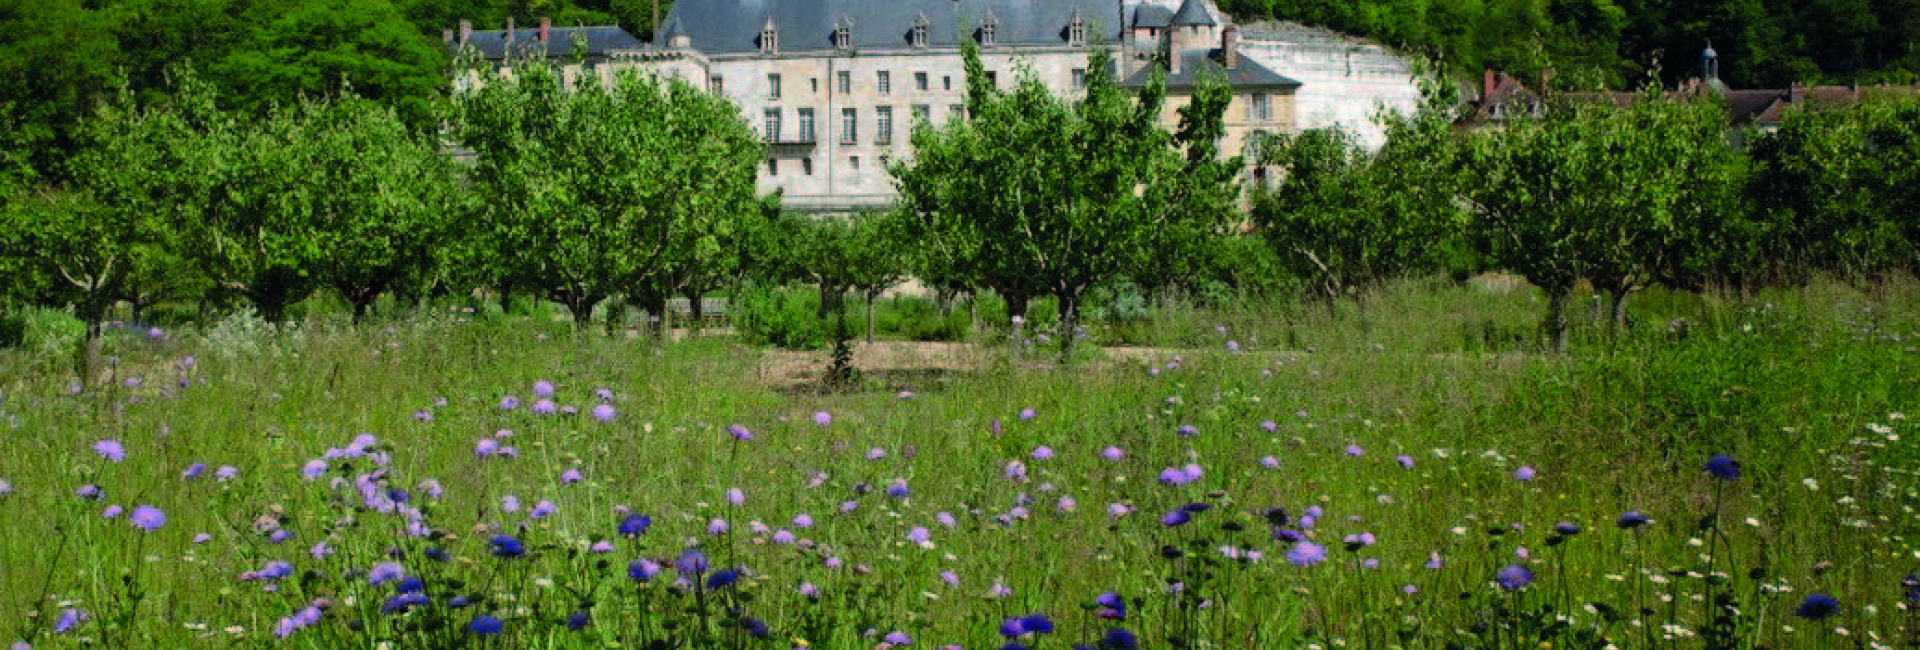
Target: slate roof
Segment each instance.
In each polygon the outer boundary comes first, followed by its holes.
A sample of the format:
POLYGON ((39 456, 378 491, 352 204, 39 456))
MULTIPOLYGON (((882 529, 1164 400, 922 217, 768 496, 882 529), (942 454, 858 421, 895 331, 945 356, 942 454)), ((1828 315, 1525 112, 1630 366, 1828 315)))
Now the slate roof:
POLYGON ((1156 5, 1140 5, 1135 9, 1131 26, 1137 28, 1142 27, 1163 28, 1168 26, 1173 18, 1173 12, 1165 7, 1156 5))
POLYGON ((1217 24, 1206 8, 1203 0, 1185 0, 1172 17, 1170 24, 1174 26, 1213 26, 1217 24))
MULTIPOLYGON (((1180 73, 1167 75, 1166 82, 1168 89, 1180 89, 1193 87, 1202 71, 1217 75, 1223 72, 1227 82, 1236 89, 1267 87, 1300 87, 1302 82, 1280 75, 1242 53, 1235 69, 1226 70, 1219 60, 1220 53, 1219 49, 1207 50, 1195 49, 1182 52, 1182 68, 1180 73)), ((1144 87, 1150 79, 1155 66, 1147 66, 1137 71, 1122 81, 1122 85, 1128 87, 1144 87)))
MULTIPOLYGON (((506 30, 474 30, 469 37, 466 45, 486 59, 497 60, 508 58, 509 51, 516 57, 544 56, 553 59, 567 59, 573 56, 576 37, 585 39, 586 59, 606 59, 614 50, 637 50, 645 47, 638 39, 616 26, 580 27, 553 27, 549 29, 549 37, 545 43, 538 40, 538 26, 519 26, 510 33, 506 30)), ((459 48, 458 42, 447 43, 449 48, 459 48)))
POLYGON ((961 37, 974 38, 981 21, 991 13, 996 18, 995 43, 1000 46, 1067 46, 1067 27, 1077 10, 1087 25, 1089 38, 1114 35, 1123 23, 1119 3, 1112 0, 677 0, 665 22, 670 25, 677 21, 695 49, 707 54, 758 53, 760 29, 768 18, 777 26, 780 53, 833 51, 832 35, 837 24, 851 22, 853 49, 905 50, 911 48, 911 31, 918 18, 926 19, 928 48, 958 48, 961 37))

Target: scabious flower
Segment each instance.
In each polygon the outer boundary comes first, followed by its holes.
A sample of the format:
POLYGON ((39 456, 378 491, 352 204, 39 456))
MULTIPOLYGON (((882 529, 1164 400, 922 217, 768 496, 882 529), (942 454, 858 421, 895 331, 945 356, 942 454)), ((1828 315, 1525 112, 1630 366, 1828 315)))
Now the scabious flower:
POLYGON ((1031 457, 1037 460, 1048 460, 1054 458, 1054 452, 1052 448, 1046 445, 1042 445, 1034 448, 1031 453, 1031 457))
POLYGON ((101 517, 105 519, 112 519, 117 517, 123 513, 125 509, 121 506, 116 504, 107 506, 101 513, 101 517))
POLYGON ((906 538, 910 543, 924 547, 931 547, 930 534, 929 528, 921 527, 914 527, 907 533, 906 538))
POLYGON ((517 512, 520 508, 521 504, 517 496, 511 495, 504 495, 501 500, 501 510, 508 513, 517 512))
POLYGON ((1534 579, 1534 574, 1524 566, 1517 564, 1511 564, 1503 567, 1496 572, 1495 581, 1502 590, 1509 591, 1516 591, 1529 585, 1534 579))
POLYGON ((1108 650, 1135 650, 1139 647, 1137 639, 1133 634, 1122 628, 1112 628, 1101 640, 1101 648, 1108 650))
POLYGON ((550 501, 542 500, 535 504, 528 514, 529 517, 535 519, 541 519, 551 515, 557 511, 557 506, 550 501))
POLYGON ((630 578, 639 582, 648 582, 660 572, 661 566, 647 559, 642 558, 635 560, 629 564, 627 572, 630 578))
POLYGON ((370 586, 377 586, 383 583, 397 581, 404 577, 404 568, 396 563, 385 562, 374 565, 368 574, 368 582, 370 586))
POLYGON ((206 463, 193 463, 182 472, 181 480, 189 480, 201 476, 207 468, 206 463))
POLYGON ((126 456, 126 450, 120 441, 113 439, 104 439, 96 442, 93 446, 93 450, 102 457, 112 462, 118 463, 124 460, 126 456))
POLYGON ((1535 479, 1537 475, 1536 470, 1530 466, 1523 466, 1514 471, 1514 478, 1521 481, 1530 481, 1535 479))
POLYGON ((675 570, 681 574, 697 576, 705 573, 709 568, 709 564, 705 555, 697 550, 689 549, 673 562, 675 570))
POLYGON ((613 406, 604 403, 594 406, 590 411, 590 415, 595 419, 601 422, 612 422, 616 417, 617 413, 613 406))
POLYGON ((1411 469, 1415 466, 1415 461, 1412 456, 1403 454, 1396 457, 1396 461, 1402 468, 1411 469))
POLYGON ((630 513, 624 517, 617 527, 619 535, 630 538, 636 538, 645 534, 651 526, 651 519, 648 515, 637 513, 630 513))
POLYGON ((1030 422, 1034 420, 1037 414, 1034 408, 1025 408, 1018 412, 1018 418, 1023 422, 1030 422))
POLYGON ((572 484, 580 482, 583 478, 581 472, 576 469, 567 469, 560 476, 560 482, 563 484, 572 484))
POLYGON ((484 457, 498 454, 500 449, 498 441, 492 438, 482 438, 477 441, 473 452, 476 457, 484 457))
POLYGON ((503 624, 499 619, 483 614, 474 617, 467 626, 469 631, 480 636, 494 636, 500 634, 503 629, 503 624))
POLYGON ((1302 540, 1294 543, 1293 547, 1288 552, 1286 557, 1289 562, 1297 566, 1311 566, 1326 560, 1326 552, 1324 548, 1309 541, 1302 540))
POLYGON ((829 426, 832 422, 832 414, 826 411, 819 411, 813 414, 812 419, 817 426, 824 427, 829 426))
POLYGON ((1617 520, 1616 524, 1618 528, 1629 530, 1636 530, 1650 523, 1652 521, 1635 509, 1624 514, 1617 520))
POLYGON ((572 631, 580 631, 591 625, 591 617, 587 611, 574 611, 568 617, 566 621, 566 627, 572 631))
POLYGON ((796 589, 799 594, 810 600, 817 600, 821 594, 818 587, 811 583, 801 583, 796 589))
POLYGON ((813 527, 815 523, 814 519, 809 515, 805 513, 800 513, 793 518, 792 525, 796 528, 804 529, 813 527))
POLYGON ((165 524, 166 516, 159 508, 149 505, 140 505, 135 508, 129 519, 135 527, 148 532, 157 530, 165 524))
POLYGON ((719 536, 724 535, 730 531, 730 525, 726 520, 718 518, 714 518, 707 524, 707 531, 710 536, 719 536))
POLYGON ((548 381, 544 380, 540 380, 535 382, 532 388, 532 392, 536 397, 545 398, 551 397, 555 391, 554 385, 548 381))
POLYGON ((542 399, 535 402, 531 408, 531 412, 535 415, 544 416, 548 416, 552 415, 556 412, 557 408, 553 401, 542 399))
POLYGON ((55 634, 64 634, 75 629, 85 620, 90 617, 86 613, 74 608, 65 608, 57 618, 53 630, 55 634))
POLYGON ((1741 471, 1740 463, 1725 455, 1715 455, 1705 464, 1704 468, 1717 479, 1728 481, 1734 480, 1739 478, 1741 471))
POLYGON ((1103 593, 1095 599, 1095 603, 1099 609, 1095 612, 1098 618, 1109 620, 1124 621, 1126 617, 1126 605, 1125 600, 1115 592, 1108 591, 1103 593))
POLYGON ((881 447, 874 447, 867 452, 866 457, 869 460, 877 460, 885 458, 887 455, 887 451, 881 447))
POLYGON ((882 640, 886 643, 896 646, 911 645, 911 639, 904 632, 894 631, 885 635, 882 640))
POLYGON ((1814 621, 1821 621, 1831 617, 1838 612, 1840 606, 1837 600, 1824 594, 1815 593, 1808 596, 1796 609, 1794 614, 1799 617, 1814 621))
POLYGON ((725 588, 735 583, 739 577, 739 572, 735 569, 723 569, 713 573, 706 581, 706 588, 711 591, 725 588))
POLYGON ((526 552, 521 542, 517 539, 508 535, 496 535, 489 540, 492 554, 498 558, 509 559, 524 557, 526 552))
POLYGON ((1353 457, 1359 457, 1364 454, 1364 450, 1359 446, 1350 444, 1345 449, 1346 454, 1353 457))
POLYGON ((317 480, 324 475, 328 467, 327 463, 323 460, 318 459, 314 459, 305 464, 302 468, 301 473, 303 478, 308 481, 312 481, 317 480))
POLYGON ((731 424, 726 429, 727 433, 734 439, 740 441, 749 441, 754 439, 754 435, 750 430, 743 426, 738 424, 731 424))

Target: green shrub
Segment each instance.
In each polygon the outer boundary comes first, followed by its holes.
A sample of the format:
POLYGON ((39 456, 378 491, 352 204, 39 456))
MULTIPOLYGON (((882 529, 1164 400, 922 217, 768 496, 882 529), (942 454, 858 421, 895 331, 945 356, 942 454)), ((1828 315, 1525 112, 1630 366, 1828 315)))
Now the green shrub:
POLYGON ((827 344, 829 331, 825 322, 818 318, 819 302, 817 292, 809 288, 794 286, 777 287, 751 287, 743 289, 731 309, 731 316, 741 340, 753 344, 766 344, 792 350, 822 350, 827 344))

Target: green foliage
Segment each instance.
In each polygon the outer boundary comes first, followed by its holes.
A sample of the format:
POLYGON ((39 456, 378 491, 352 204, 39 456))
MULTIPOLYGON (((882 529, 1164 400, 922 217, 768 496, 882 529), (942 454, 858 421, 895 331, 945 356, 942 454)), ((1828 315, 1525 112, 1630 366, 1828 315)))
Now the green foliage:
POLYGON ((815 350, 825 348, 828 336, 826 321, 819 316, 818 294, 795 286, 750 286, 742 289, 732 302, 732 321, 741 340, 753 344, 763 344, 791 350, 815 350))
POLYGON ((518 64, 509 78, 490 73, 478 87, 455 96, 455 136, 478 156, 471 178, 479 202, 460 229, 474 238, 465 244, 467 273, 503 284, 529 287, 568 306, 578 324, 589 320, 593 306, 615 292, 659 295, 675 273, 698 262, 701 249, 717 254, 720 238, 729 236, 730 220, 761 217, 766 212, 753 191, 762 145, 733 104, 675 78, 664 83, 628 70, 612 84, 586 83, 568 89, 558 72, 540 61, 518 64))
POLYGON ((908 239, 921 242, 942 277, 1000 293, 1021 312, 1027 299, 1050 294, 1061 303, 1063 335, 1071 332, 1080 298, 1093 285, 1117 276, 1149 274, 1165 259, 1181 259, 1187 247, 1200 245, 1221 228, 1231 211, 1232 179, 1238 158, 1222 161, 1211 155, 1211 146, 1229 95, 1223 84, 1204 84, 1183 116, 1179 139, 1157 125, 1167 90, 1159 74, 1136 98, 1118 85, 1104 48, 1090 54, 1085 98, 1071 103, 1056 96, 1029 71, 1007 92, 988 85, 977 49, 969 44, 962 50, 968 72, 968 119, 940 126, 917 124, 913 134, 914 162, 893 167, 907 217, 902 229, 908 239), (1193 157, 1182 161, 1173 144, 1192 150, 1193 157))
POLYGON ((1544 70, 1556 70, 1555 85, 1569 89, 1618 88, 1653 75, 1669 85, 1701 75, 1696 56, 1710 43, 1722 58, 1721 76, 1737 88, 1782 88, 1791 83, 1910 82, 1920 70, 1920 45, 1910 36, 1920 28, 1920 3, 1912 0, 1683 0, 1393 0, 1389 2, 1355 2, 1339 0, 1220 0, 1219 7, 1242 22, 1272 19, 1300 22, 1379 41, 1406 51, 1439 57, 1452 73, 1475 77, 1484 69, 1506 70, 1529 80, 1544 70))
POLYGON ((1272 135, 1261 147, 1264 163, 1277 166, 1282 174, 1277 186, 1253 191, 1253 220, 1277 254, 1287 275, 1303 283, 1320 298, 1333 301, 1349 294, 1358 299, 1392 279, 1424 275, 1461 262, 1449 255, 1466 247, 1458 233, 1462 215, 1454 198, 1461 184, 1458 143, 1450 122, 1457 99, 1448 84, 1423 81, 1423 101, 1416 115, 1384 113, 1376 118, 1387 129, 1387 142, 1377 154, 1369 154, 1347 133, 1336 128, 1272 135))
POLYGON ((389 0, 307 0, 255 28, 250 37, 208 70, 227 92, 228 105, 250 114, 266 114, 273 105, 289 106, 302 98, 335 97, 350 93, 389 106, 416 128, 428 127, 432 121, 430 102, 445 91, 448 54, 435 31, 425 35, 413 27, 389 0))
POLYGON ((1788 265, 1821 269, 1855 279, 1877 278, 1890 271, 1920 269, 1920 224, 1913 216, 1920 211, 1920 147, 1920 101, 1910 97, 1882 97, 1854 107, 1805 110, 1788 113, 1775 133, 1758 136, 1752 143, 1753 173, 1746 189, 1753 199, 1755 255, 1785 261, 1788 265))
POLYGON ((1713 192, 1733 182, 1723 114, 1718 106, 1706 100, 1673 101, 1649 90, 1627 107, 1566 103, 1552 107, 1543 119, 1517 121, 1501 131, 1476 136, 1469 145, 1470 168, 1476 179, 1462 194, 1473 210, 1466 229, 1495 266, 1522 275, 1547 294, 1548 312, 1544 321, 1555 349, 1566 350, 1565 304, 1577 281, 1585 279, 1614 297, 1616 319, 1624 319, 1625 295, 1657 279, 1675 260, 1682 233, 1719 216, 1713 192))

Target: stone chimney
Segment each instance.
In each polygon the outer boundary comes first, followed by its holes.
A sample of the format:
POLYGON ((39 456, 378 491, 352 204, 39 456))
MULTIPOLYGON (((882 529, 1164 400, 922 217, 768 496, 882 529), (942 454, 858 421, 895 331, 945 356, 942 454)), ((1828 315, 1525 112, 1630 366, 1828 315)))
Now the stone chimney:
POLYGON ((514 40, 516 33, 515 19, 510 16, 505 19, 504 41, 510 42, 514 40))
POLYGON ((1230 23, 1222 30, 1221 39, 1221 55, 1223 66, 1229 70, 1237 69, 1239 60, 1239 54, 1237 50, 1240 38, 1240 30, 1237 24, 1230 23))
POLYGON ((1482 93, 1482 105, 1492 101, 1497 81, 1497 73, 1491 69, 1484 70, 1484 79, 1482 93))
POLYGON ((1802 103, 1806 89, 1805 85, 1798 81, 1790 83, 1788 94, 1788 103, 1794 105, 1799 105, 1802 103))
POLYGON ((537 35, 537 39, 540 43, 545 44, 549 42, 552 22, 550 17, 540 17, 537 35))
POLYGON ((469 42, 472 31, 472 24, 470 20, 460 20, 459 24, 458 41, 461 46, 465 46, 469 42))

